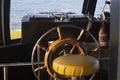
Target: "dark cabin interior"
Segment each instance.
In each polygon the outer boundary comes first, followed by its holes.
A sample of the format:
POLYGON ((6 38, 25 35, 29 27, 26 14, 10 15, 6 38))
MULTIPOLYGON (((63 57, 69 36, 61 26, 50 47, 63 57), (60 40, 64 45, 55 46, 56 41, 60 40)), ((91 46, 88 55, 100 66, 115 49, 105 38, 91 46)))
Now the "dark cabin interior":
MULTIPOLYGON (((79 27, 83 26, 83 28, 86 28, 88 21, 88 17, 87 19, 86 14, 88 14, 88 12, 92 15, 94 15, 95 8, 96 2, 98 0, 93 0, 92 3, 88 0, 85 0, 84 3, 82 12, 84 15, 83 17, 77 18, 72 19, 72 18, 67 22, 57 22, 53 19, 55 18, 39 18, 33 17, 36 15, 28 16, 30 15, 26 15, 24 16, 21 24, 22 24, 22 37, 21 39, 11 40, 10 37, 9 21, 10 15, 10 0, 4 1, 6 0, 0 0, 0 5, 1 3, 0 10, 0 27, 0 44, 3 46, 0 46, 0 64, 1 66, 5 66, 5 64, 18 63, 24 63, 27 65, 25 66, 12 66, 8 68, 7 69, 8 73, 7 75, 8 79, 5 79, 6 80, 15 80, 19 79, 24 80, 34 80, 36 79, 33 73, 31 66, 31 55, 33 48, 34 45, 41 35, 53 27, 55 27, 59 25, 74 25, 79 27), (27 18, 29 17, 29 20, 25 21, 24 18, 28 17, 27 18)), ((110 51, 110 53, 105 54, 101 55, 104 57, 109 56, 110 58, 110 60, 104 60, 102 64, 103 64, 103 67, 102 67, 100 72, 97 74, 96 75, 94 80, 119 80, 118 75, 120 74, 119 71, 119 61, 117 61, 119 58, 119 48, 118 50, 119 44, 119 26, 119 19, 116 15, 120 16, 119 15, 118 12, 119 10, 115 8, 116 6, 119 7, 119 1, 117 0, 111 0, 111 6, 112 4, 111 11, 111 18, 112 22, 107 22, 105 23, 108 36, 108 37, 110 41, 110 46, 103 51, 107 52, 110 51), (110 26, 115 26, 114 28, 110 26), (111 54, 113 53, 118 53, 116 54, 111 54), (116 69, 111 69, 114 68, 115 68, 116 69)), ((90 31, 95 37, 98 41, 98 35, 100 27, 100 22, 98 19, 94 18, 94 21, 90 30, 90 31)), ((4 80, 4 75, 5 73, 3 72, 6 68, 4 68, 0 67, 0 80, 4 80)), ((41 73, 41 78, 47 78, 47 80, 49 80, 49 78, 48 74, 44 69, 41 73)), ((54 39, 51 37, 50 35, 51 39, 54 39)))

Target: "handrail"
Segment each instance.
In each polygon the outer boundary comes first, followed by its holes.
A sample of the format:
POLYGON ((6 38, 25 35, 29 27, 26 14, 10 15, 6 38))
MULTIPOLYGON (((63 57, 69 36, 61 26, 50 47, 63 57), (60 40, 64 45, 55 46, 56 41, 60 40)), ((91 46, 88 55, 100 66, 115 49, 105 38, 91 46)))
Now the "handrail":
MULTIPOLYGON (((30 62, 19 62, 17 63, 6 63, 0 64, 0 67, 12 67, 17 66, 15 67, 20 66, 29 66, 33 64, 30 62)), ((33 65, 37 65, 44 64, 44 62, 41 62, 37 63, 37 62, 33 65)))
MULTIPOLYGON (((3 75, 4 79, 2 80, 8 80, 8 67, 12 67, 25 66, 29 66, 33 64, 30 62, 18 62, 16 63, 6 63, 0 64, 0 68, 3 68, 3 75)), ((44 64, 44 62, 35 62, 34 65, 40 65, 44 64)))

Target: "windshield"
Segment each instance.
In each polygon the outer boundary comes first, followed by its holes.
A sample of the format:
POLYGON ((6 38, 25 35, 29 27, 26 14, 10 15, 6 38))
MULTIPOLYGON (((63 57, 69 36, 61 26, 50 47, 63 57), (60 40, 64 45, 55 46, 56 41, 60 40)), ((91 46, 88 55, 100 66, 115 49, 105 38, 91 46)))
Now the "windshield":
POLYGON ((82 8, 83 0, 40 0, 42 1, 38 0, 39 2, 40 3, 35 3, 39 5, 34 5, 34 6, 36 9, 37 10, 33 12, 49 12, 47 11, 52 12, 70 12, 81 13, 82 8))
MULTIPOLYGON (((84 0, 11 0, 10 16, 10 29, 13 30, 17 29, 21 29, 21 22, 23 17, 28 14, 34 14, 42 12, 72 12, 81 14, 82 13, 82 9, 83 3, 84 0)), ((99 14, 100 14, 105 2, 105 0, 98 0, 97 6, 96 9, 95 15, 99 16, 99 14)))
POLYGON ((100 16, 102 12, 110 12, 110 6, 109 2, 111 2, 111 0, 98 0, 96 5, 95 14, 95 15, 93 16, 98 17, 100 16))
POLYGON ((11 0, 11 7, 10 11, 11 9, 10 14, 11 12, 10 17, 10 29, 14 30, 15 29, 21 29, 21 21, 24 15, 25 16, 27 14, 33 14, 43 12, 71 12, 80 13, 81 15, 83 2, 85 0, 11 0))

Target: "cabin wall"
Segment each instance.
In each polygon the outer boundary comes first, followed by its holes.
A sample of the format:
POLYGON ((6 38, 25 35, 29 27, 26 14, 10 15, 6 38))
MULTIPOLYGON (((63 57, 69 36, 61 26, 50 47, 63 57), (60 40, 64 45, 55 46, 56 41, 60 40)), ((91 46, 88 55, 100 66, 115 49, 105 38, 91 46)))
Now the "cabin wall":
POLYGON ((30 62, 31 60, 31 56, 33 45, 31 44, 25 44, 19 43, 14 45, 3 47, 0 48, 0 63, 7 63, 20 62, 30 62))
POLYGON ((111 23, 110 28, 110 45, 109 52, 110 56, 109 71, 109 80, 120 80, 120 0, 111 0, 111 21, 110 25, 111 23))

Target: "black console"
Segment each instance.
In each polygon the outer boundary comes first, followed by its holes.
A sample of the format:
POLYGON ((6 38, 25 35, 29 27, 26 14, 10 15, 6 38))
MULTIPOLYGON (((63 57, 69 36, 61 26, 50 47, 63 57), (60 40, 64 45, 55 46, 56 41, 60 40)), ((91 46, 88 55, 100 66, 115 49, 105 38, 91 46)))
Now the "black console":
MULTIPOLYGON (((62 25, 72 25, 80 27, 86 28, 87 24, 88 24, 88 20, 87 16, 79 14, 71 13, 51 13, 47 12, 49 13, 45 12, 47 13, 43 13, 28 15, 24 16, 22 20, 22 42, 24 43, 29 42, 27 43, 32 42, 33 42, 33 43, 37 41, 40 36, 47 31, 52 28, 55 27, 62 25)), ((100 22, 95 19, 92 20, 94 20, 92 25, 92 29, 91 27, 90 31, 96 38, 96 39, 98 38, 98 34, 100 25, 100 22)), ((53 37, 52 35, 51 37, 53 37)), ((54 36, 55 38, 55 35, 54 36)))

